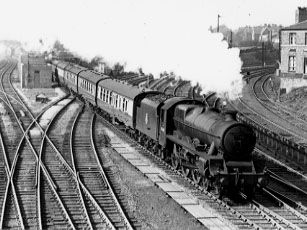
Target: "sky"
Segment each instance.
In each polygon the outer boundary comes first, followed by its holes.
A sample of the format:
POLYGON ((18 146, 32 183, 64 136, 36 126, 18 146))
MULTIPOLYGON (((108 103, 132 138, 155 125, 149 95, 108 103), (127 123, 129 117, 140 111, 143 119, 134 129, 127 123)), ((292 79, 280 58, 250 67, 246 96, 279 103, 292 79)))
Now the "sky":
MULTIPOLYGON (((272 23, 281 24, 286 26, 294 23, 294 13, 297 6, 307 6, 307 2, 302 0, 289 0, 285 1, 275 0, 176 0, 57 0, 50 1, 42 0, 0 0, 1 8, 6 10, 2 11, 0 15, 0 39, 14 39, 26 41, 38 40, 43 37, 45 41, 58 39, 68 43, 74 48, 80 47, 80 40, 86 41, 88 38, 87 31, 94 31, 98 33, 107 35, 112 33, 126 35, 134 32, 138 33, 143 32, 144 37, 149 36, 151 29, 156 30, 160 27, 162 33, 168 34, 174 27, 191 26, 195 25, 200 26, 199 30, 206 30, 209 25, 217 26, 217 15, 221 14, 220 23, 224 24, 233 29, 246 25, 257 25, 267 23, 272 23), (178 16, 182 19, 177 23, 178 16)), ((83 51, 87 57, 93 55, 93 50, 83 51)), ((92 40, 100 39, 100 36, 93 36, 92 40)))
POLYGON ((281 24, 286 26, 294 23, 297 6, 307 6, 307 2, 300 0, 289 0, 285 1, 275 0, 255 0, 251 1, 243 0, 108 0, 25 0, 0 0, 1 9, 0 20, 0 40, 7 39, 13 39, 27 42, 28 49, 49 49, 57 38, 68 48, 89 60, 96 55, 101 55, 110 63, 120 62, 125 64, 127 70, 134 70, 140 67, 147 73, 152 73, 156 76, 163 71, 173 71, 182 78, 198 82, 205 88, 227 90, 234 80, 241 78, 240 72, 241 62, 238 49, 228 49, 228 43, 222 40, 221 34, 211 34, 208 30, 209 26, 217 26, 217 14, 221 15, 220 22, 233 29, 247 25, 257 25, 267 23, 281 24), (44 47, 39 43, 39 39, 43 39, 44 47))

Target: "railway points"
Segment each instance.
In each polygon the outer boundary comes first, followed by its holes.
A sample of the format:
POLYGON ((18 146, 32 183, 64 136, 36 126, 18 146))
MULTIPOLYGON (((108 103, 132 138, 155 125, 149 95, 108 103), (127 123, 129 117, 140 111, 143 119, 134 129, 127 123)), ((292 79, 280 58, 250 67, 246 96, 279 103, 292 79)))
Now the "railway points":
MULTIPOLYGON (((112 124, 95 117, 94 113, 102 114, 87 103, 83 104, 84 98, 80 100, 70 96, 60 98, 44 108, 39 114, 33 114, 25 103, 25 98, 20 97, 11 81, 14 66, 14 62, 2 62, 1 70, 3 87, 1 91, 1 112, 5 115, 0 123, 2 147, 0 173, 3 177, 3 185, 0 189, 0 203, 2 208, 1 217, 1 227, 6 228, 12 227, 45 229, 54 226, 62 227, 98 229, 102 228, 113 229, 121 228, 128 229, 141 229, 142 225, 137 217, 131 210, 127 196, 127 192, 123 191, 115 173, 107 166, 109 161, 105 154, 110 154, 112 148, 162 191, 198 221, 197 228, 203 225, 210 229, 298 229, 306 227, 306 203, 301 194, 306 195, 305 188, 297 185, 301 178, 292 175, 286 170, 268 164, 268 170, 272 183, 262 190, 257 191, 255 200, 244 200, 245 193, 240 201, 232 201, 220 199, 214 191, 208 192, 190 176, 190 171, 178 166, 173 162, 169 165, 161 160, 162 153, 155 151, 153 146, 145 142, 143 146, 139 145, 131 136, 123 126, 116 123, 112 124), (14 149, 6 147, 6 143, 10 143, 7 137, 9 133, 16 137, 16 143, 21 143, 14 149), (7 124, 4 119, 9 120, 13 126, 7 124), (25 212, 24 206, 31 204, 25 212), (9 116, 11 112, 15 112, 15 116, 9 116), (112 194, 111 198, 106 198, 107 194, 112 194), (110 192, 110 187, 114 187, 114 191, 110 192), (24 173, 28 173, 28 177, 24 177, 24 173), (12 134, 14 130, 18 135, 12 134), (12 178, 18 182, 12 182, 12 178), (105 195, 101 196, 102 190, 105 195), (5 152, 10 149, 9 154, 5 152)), ((182 82, 173 88, 171 93, 191 97, 191 87, 187 82, 182 82)), ((166 85, 173 81, 169 79, 164 79, 154 86, 160 89, 167 89, 166 85)), ((127 80, 132 84, 145 79, 133 76, 127 80)), ((271 101, 261 98, 262 102, 270 103, 270 109, 275 108, 271 101)), ((255 78, 250 78, 249 83, 253 82, 255 78)), ((259 84, 263 87, 263 81, 259 84)))

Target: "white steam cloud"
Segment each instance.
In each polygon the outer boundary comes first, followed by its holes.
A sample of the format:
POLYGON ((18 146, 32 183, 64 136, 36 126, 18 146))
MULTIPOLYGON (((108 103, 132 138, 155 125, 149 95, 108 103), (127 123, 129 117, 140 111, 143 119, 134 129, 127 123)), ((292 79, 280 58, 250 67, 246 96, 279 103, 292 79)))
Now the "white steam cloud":
MULTIPOLYGON (((51 40, 59 39, 67 48, 85 57, 89 60, 96 55, 101 55, 108 62, 112 63, 119 62, 125 64, 126 70, 135 70, 141 67, 145 73, 151 73, 158 77, 161 72, 172 71, 183 79, 191 80, 195 85, 198 81, 205 91, 230 92, 233 87, 233 81, 241 82, 240 72, 241 62, 238 49, 228 49, 228 43, 222 40, 222 34, 213 34, 208 30, 210 26, 216 27, 218 12, 210 0, 121 0, 63 1, 55 0, 48 7, 37 0, 30 0, 25 2, 21 1, 15 10, 16 15, 20 15, 27 26, 23 31, 16 30, 14 38, 24 38, 25 30, 28 34, 31 41, 39 41, 43 36, 51 40), (36 6, 35 13, 28 12, 23 9, 33 2, 36 6), (40 19, 43 24, 38 26, 40 19), (50 17, 45 13, 50 11, 50 17)), ((9 25, 22 29, 19 23, 9 25)))

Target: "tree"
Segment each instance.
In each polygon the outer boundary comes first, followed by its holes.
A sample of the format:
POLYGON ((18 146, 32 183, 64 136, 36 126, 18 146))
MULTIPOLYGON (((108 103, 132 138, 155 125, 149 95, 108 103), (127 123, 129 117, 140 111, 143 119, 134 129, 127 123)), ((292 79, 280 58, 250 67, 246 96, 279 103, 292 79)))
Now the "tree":
POLYGON ((91 69, 95 69, 95 67, 98 67, 100 63, 104 63, 105 64, 103 57, 99 56, 94 56, 96 57, 92 58, 89 64, 91 68, 91 69))
POLYGON ((140 75, 143 75, 141 76, 145 75, 141 67, 138 69, 140 75))
POLYGON ((66 51, 66 49, 62 43, 58 40, 56 40, 53 46, 53 49, 57 51, 66 51))
POLYGON ((112 71, 115 77, 116 76, 117 76, 124 72, 124 66, 119 63, 117 63, 113 66, 112 71))

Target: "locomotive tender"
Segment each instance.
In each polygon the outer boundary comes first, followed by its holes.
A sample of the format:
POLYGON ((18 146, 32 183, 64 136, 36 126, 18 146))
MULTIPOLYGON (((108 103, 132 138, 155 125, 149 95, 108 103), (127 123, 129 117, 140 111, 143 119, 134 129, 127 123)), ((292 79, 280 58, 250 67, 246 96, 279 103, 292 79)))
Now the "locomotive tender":
POLYGON ((119 123, 125 126, 126 132, 144 146, 151 150, 162 159, 166 161, 192 179, 196 183, 208 189, 217 189, 220 195, 229 194, 237 194, 240 190, 249 196, 253 195, 256 185, 265 186, 265 179, 263 170, 256 170, 252 157, 252 153, 256 140, 253 130, 247 125, 237 122, 232 113, 222 113, 216 109, 209 107, 201 101, 188 98, 170 96, 160 92, 152 91, 148 89, 136 87, 98 72, 65 62, 53 61, 51 65, 55 79, 82 98, 91 106, 110 121, 119 123))

